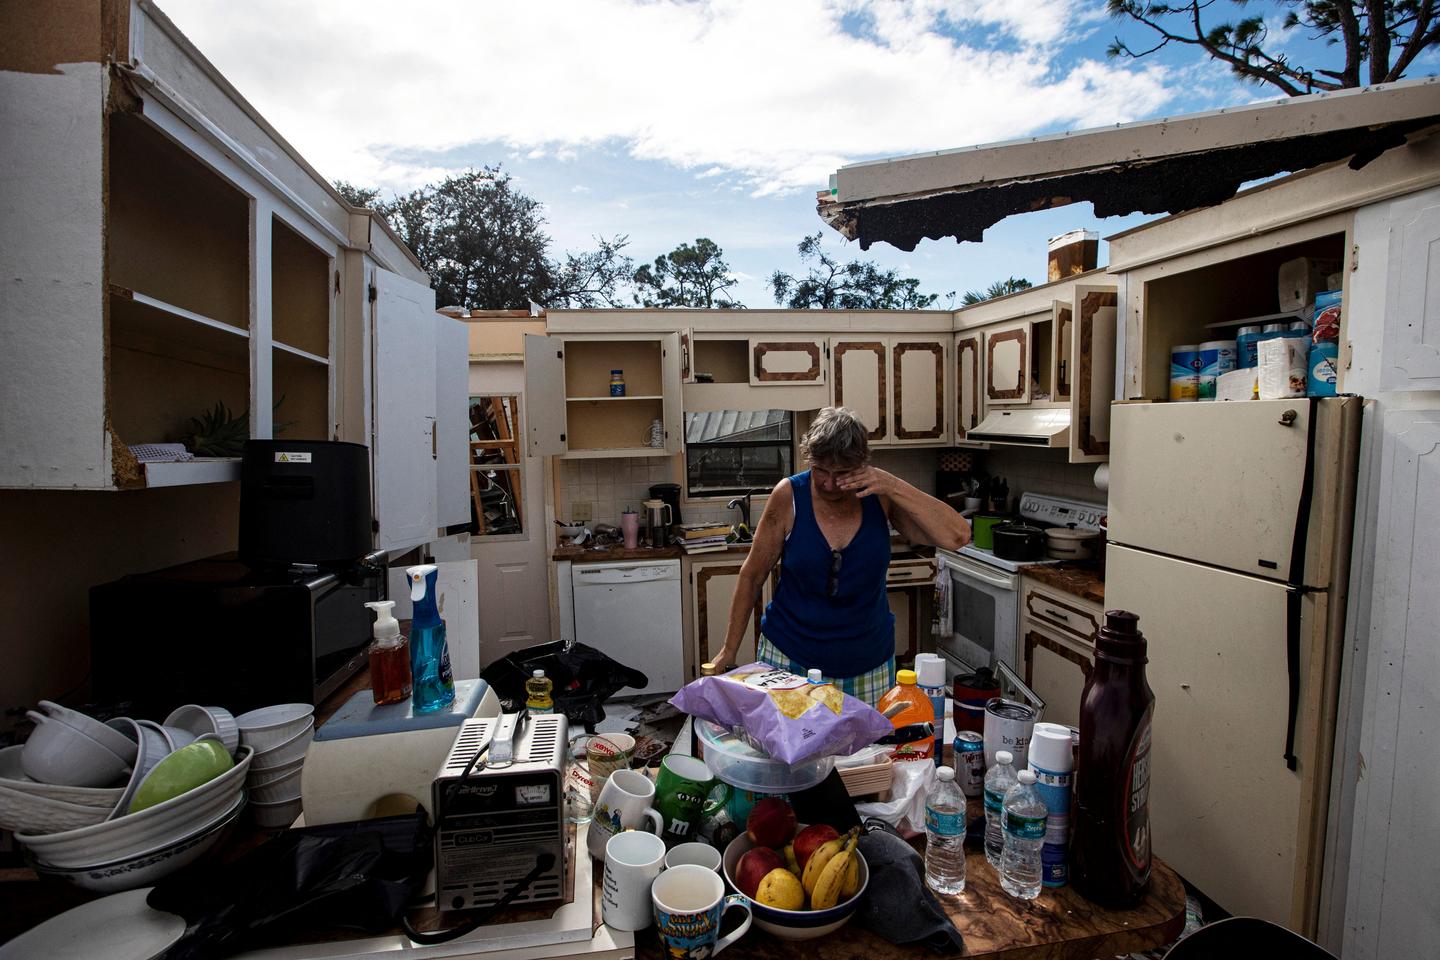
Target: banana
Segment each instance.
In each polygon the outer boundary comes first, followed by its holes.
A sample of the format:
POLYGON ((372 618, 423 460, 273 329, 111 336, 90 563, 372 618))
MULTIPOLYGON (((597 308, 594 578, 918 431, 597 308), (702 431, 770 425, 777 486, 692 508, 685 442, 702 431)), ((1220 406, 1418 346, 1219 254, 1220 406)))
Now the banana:
POLYGON ((813 892, 821 874, 827 864, 844 846, 844 838, 838 838, 828 841, 812 852, 805 866, 802 876, 802 883, 807 893, 813 892))
POLYGON ((802 872, 793 849, 793 844, 786 844, 783 850, 783 858, 787 869, 798 878, 802 876, 802 872))
POLYGON ((835 906, 839 903, 849 875, 851 864, 854 860, 854 852, 858 837, 858 832, 852 829, 841 850, 828 860, 810 894, 811 910, 824 910, 835 906))
POLYGON ((841 893, 841 900, 848 900, 856 895, 860 890, 859 857, 852 854, 849 858, 849 867, 841 893))

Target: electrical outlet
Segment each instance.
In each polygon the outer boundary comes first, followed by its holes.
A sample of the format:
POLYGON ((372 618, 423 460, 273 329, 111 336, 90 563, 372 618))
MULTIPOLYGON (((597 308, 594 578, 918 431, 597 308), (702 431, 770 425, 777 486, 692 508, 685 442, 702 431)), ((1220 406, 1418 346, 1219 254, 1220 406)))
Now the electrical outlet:
POLYGON ((576 501, 571 503, 568 520, 577 523, 588 523, 593 517, 593 503, 589 501, 576 501))

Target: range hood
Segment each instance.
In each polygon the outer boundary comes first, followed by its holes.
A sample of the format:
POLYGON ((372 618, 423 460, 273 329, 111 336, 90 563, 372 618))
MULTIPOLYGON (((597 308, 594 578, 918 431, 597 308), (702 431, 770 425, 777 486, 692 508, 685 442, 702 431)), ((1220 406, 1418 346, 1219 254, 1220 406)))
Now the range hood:
POLYGON ((1068 447, 1071 411, 1069 407, 1020 408, 991 410, 980 423, 966 434, 966 441, 1019 445, 1037 447, 1068 447))

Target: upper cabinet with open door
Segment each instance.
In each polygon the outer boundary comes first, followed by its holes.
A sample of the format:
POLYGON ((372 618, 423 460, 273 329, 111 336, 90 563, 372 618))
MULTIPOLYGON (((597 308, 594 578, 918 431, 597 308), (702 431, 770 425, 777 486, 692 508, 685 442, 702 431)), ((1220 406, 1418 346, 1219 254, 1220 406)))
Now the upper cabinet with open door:
POLYGON ((679 333, 525 336, 527 438, 529 455, 557 455, 567 457, 644 457, 668 455, 682 450, 682 353, 679 333))
POLYGON ((1117 324, 1117 294, 1115 284, 1077 284, 1073 297, 1073 335, 1062 340, 1058 335, 1067 325, 1060 322, 1061 306, 1057 304, 1057 354, 1062 345, 1070 350, 1073 361, 1074 375, 1070 399, 1072 411, 1069 439, 1069 461, 1073 463, 1101 461, 1109 459, 1111 405, 1116 393, 1115 377, 1117 324))
POLYGON ((835 407, 846 407, 854 411, 869 430, 868 438, 872 444, 889 439, 888 344, 886 335, 859 334, 852 338, 833 338, 830 343, 832 369, 831 380, 831 401, 835 407))
POLYGON ((994 325, 986 328, 985 386, 985 398, 987 405, 1006 404, 1025 404, 1031 401, 1030 383, 1031 345, 1031 323, 1028 319, 1019 321, 994 325))
POLYGON ((1070 401, 1073 392, 1074 360, 1074 313, 1071 303, 1056 301, 1052 308, 1052 327, 1054 338, 1052 358, 1051 382, 1053 386, 1053 399, 1059 402, 1070 401))
POLYGON ((892 416, 891 442, 904 445, 935 445, 948 440, 947 406, 946 399, 947 349, 949 338, 897 335, 890 340, 892 416))
POLYGON ((783 385, 822 384, 826 381, 825 338, 796 336, 782 339, 749 338, 750 384, 755 385, 783 385))
POLYGON ((984 358, 983 351, 984 335, 982 330, 971 330, 959 333, 954 337, 955 377, 955 422, 954 438, 957 443, 966 443, 968 432, 984 418, 984 358))

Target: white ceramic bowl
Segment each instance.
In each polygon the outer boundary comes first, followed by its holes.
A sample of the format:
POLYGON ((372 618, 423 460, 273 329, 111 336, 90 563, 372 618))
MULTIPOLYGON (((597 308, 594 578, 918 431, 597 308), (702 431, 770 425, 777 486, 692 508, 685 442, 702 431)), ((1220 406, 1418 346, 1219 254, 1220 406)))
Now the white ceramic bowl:
POLYGON ((239 730, 234 716, 222 707, 206 706, 188 704, 177 708, 168 715, 164 722, 164 726, 186 730, 196 737, 214 733, 229 752, 233 755, 239 744, 239 730))
POLYGON ((124 786, 106 787, 80 787, 42 783, 29 778, 23 772, 21 757, 24 748, 21 744, 0 749, 0 785, 12 791, 34 795, 73 804, 98 808, 108 811, 116 805, 124 790, 124 786))
POLYGON ((170 753, 194 742, 199 737, 189 730, 179 727, 164 725, 156 725, 170 745, 170 753))
POLYGON ((251 803, 250 808, 254 823, 260 827, 270 829, 288 829, 300 815, 303 809, 302 799, 298 798, 274 803, 251 803))
POLYGON ((153 848, 107 863, 65 868, 36 862, 33 867, 41 876, 52 876, 86 890, 106 894, 147 886, 199 859, 220 840, 226 829, 237 820, 245 802, 242 795, 218 815, 185 836, 153 848))
POLYGON ((290 763, 298 759, 302 761, 314 736, 313 717, 309 724, 289 739, 266 750, 258 751, 255 756, 254 766, 256 770, 270 770, 277 766, 290 763))
MULTIPOLYGON (((26 775, 37 781, 75 786, 94 787, 109 786, 130 775, 130 763, 82 731, 58 719, 29 710, 26 715, 37 725, 24 746, 21 757, 22 769, 26 775)), ((129 744, 132 761, 135 753, 135 745, 115 731, 107 731, 129 744)))
POLYGON ((106 808, 77 804, 40 795, 13 790, 0 784, 0 829, 22 832, 44 834, 79 828, 103 821, 110 814, 106 808))
MULTIPOLYGON (((783 910, 763 905, 749 898, 754 925, 782 939, 803 940, 821 937, 838 929, 849 921, 867 891, 869 876, 868 865, 858 850, 854 854, 859 860, 860 888, 854 896, 826 910, 783 910)), ((722 867, 726 883, 739 894, 739 889, 734 880, 734 872, 742 855, 755 846, 746 833, 741 833, 727 847, 722 858, 722 867)))
POLYGON ((134 739, 137 745, 136 761, 122 795, 117 801, 110 814, 110 819, 124 815, 135 793, 143 781, 160 761, 171 752, 168 741, 161 732, 159 726, 150 721, 118 718, 109 722, 112 728, 123 732, 134 739))
POLYGON ((252 762, 251 769, 247 782, 247 788, 255 788, 285 777, 301 769, 305 762, 305 757, 303 756, 295 760, 265 768, 259 768, 252 762))
POLYGON ((308 725, 313 727, 314 706, 307 704, 280 704, 261 708, 245 713, 235 718, 241 742, 250 746, 260 753, 288 741, 308 725))
POLYGON ((260 785, 251 784, 247 788, 251 801, 260 804, 269 804, 296 799, 301 796, 302 768, 293 771, 279 778, 260 785))
POLYGON ((194 789, 149 808, 79 829, 42 836, 16 833, 16 840, 29 849, 36 859, 49 866, 77 868, 131 857, 138 852, 176 841, 192 833, 231 805, 241 794, 252 755, 248 748, 242 747, 239 759, 231 770, 194 789))
POLYGON ((45 714, 74 728, 100 743, 119 757, 127 766, 133 764, 136 749, 135 742, 122 733, 83 713, 67 708, 48 700, 42 700, 38 703, 45 714))

